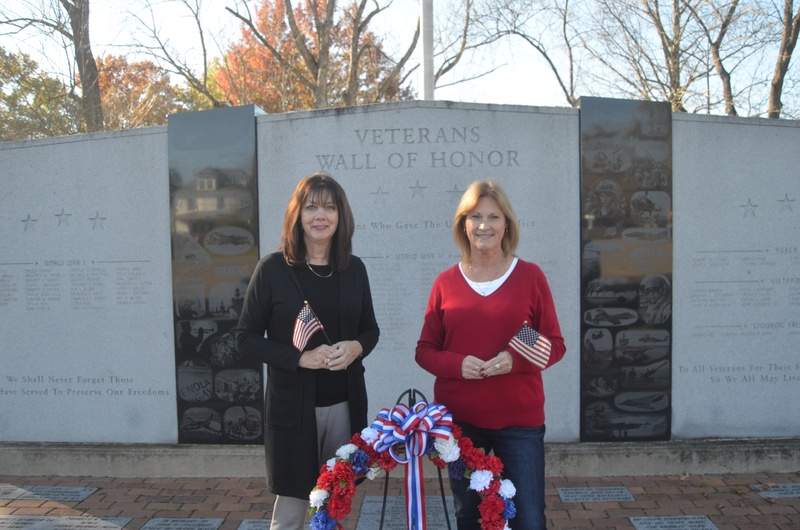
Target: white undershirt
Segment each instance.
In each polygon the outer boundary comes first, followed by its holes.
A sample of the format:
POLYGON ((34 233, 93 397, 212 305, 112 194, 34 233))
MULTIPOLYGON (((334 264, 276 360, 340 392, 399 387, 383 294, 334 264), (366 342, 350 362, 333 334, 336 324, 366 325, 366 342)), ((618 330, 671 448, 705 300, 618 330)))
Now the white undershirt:
POLYGON ((514 269, 516 264, 517 264, 518 258, 514 257, 510 266, 503 276, 493 280, 485 282, 475 282, 469 279, 464 272, 463 267, 460 262, 459 265, 460 269, 464 278, 473 290, 480 295, 485 297, 490 295, 500 287, 508 277, 514 269))

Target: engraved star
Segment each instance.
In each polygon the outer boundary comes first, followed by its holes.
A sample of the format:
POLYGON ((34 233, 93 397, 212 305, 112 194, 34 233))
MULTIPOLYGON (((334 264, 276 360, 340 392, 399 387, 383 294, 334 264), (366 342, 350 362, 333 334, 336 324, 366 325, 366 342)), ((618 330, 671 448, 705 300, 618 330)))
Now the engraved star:
POLYGON ((63 207, 62 207, 61 211, 59 214, 55 214, 55 216, 59 218, 58 221, 58 226, 61 226, 63 224, 69 226, 69 217, 73 214, 69 214, 65 213, 65 211, 63 207))
POLYGON ((370 194, 375 196, 374 203, 376 204, 380 202, 382 204, 386 204, 386 201, 384 195, 388 195, 388 192, 382 191, 381 187, 379 186, 377 190, 378 191, 370 192, 370 194))
POLYGON ((26 219, 20 220, 25 224, 24 231, 28 231, 29 227, 31 231, 35 231, 35 223, 39 220, 35 219, 32 219, 30 213, 29 213, 26 219))
POLYGON ((740 205, 740 207, 745 208, 744 214, 743 217, 745 217, 750 216, 755 217, 755 209, 759 206, 752 203, 752 199, 749 198, 747 204, 740 205))
POLYGON ((780 211, 788 210, 789 212, 793 212, 793 208, 791 203, 796 202, 796 200, 795 199, 791 199, 788 197, 788 193, 786 193, 784 199, 778 199, 778 203, 782 203, 781 206, 780 211))
POLYGON ((99 210, 93 218, 87 218, 93 223, 92 226, 92 230, 93 230, 99 226, 99 228, 103 229, 103 221, 107 218, 99 216, 99 210))
POLYGON ((453 189, 446 192, 450 195, 450 203, 458 202, 463 194, 465 190, 460 190, 458 186, 459 185, 454 185, 453 189))
POLYGON ((423 198, 424 198, 424 190, 428 188, 427 186, 422 186, 419 184, 419 180, 417 180, 415 186, 411 186, 408 188, 412 190, 412 198, 416 197, 418 195, 423 198))

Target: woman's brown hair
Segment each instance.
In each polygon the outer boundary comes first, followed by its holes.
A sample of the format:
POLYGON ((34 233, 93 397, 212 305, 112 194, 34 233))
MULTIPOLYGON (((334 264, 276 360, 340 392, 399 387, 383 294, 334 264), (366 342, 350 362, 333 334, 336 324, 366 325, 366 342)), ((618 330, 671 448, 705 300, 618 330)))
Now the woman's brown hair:
POLYGON ((343 188, 334 178, 325 173, 314 173, 302 179, 298 184, 289 202, 286 210, 280 248, 287 263, 292 266, 306 263, 306 249, 301 218, 301 211, 304 205, 309 198, 321 203, 326 202, 329 196, 334 203, 338 213, 338 227, 333 236, 328 261, 334 271, 340 272, 345 270, 349 264, 352 248, 352 238, 355 226, 353 215, 347 198, 343 188))

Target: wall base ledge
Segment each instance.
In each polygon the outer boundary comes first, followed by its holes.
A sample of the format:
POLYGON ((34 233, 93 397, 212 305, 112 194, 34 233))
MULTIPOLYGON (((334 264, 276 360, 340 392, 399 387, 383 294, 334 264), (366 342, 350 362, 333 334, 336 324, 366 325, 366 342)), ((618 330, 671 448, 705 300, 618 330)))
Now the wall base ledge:
MULTIPOLYGON (((800 472, 800 438, 776 438, 748 439, 690 439, 661 442, 634 442, 546 443, 546 472, 549 477, 647 476, 750 473, 777 473, 800 472)), ((116 443, 68 443, 0 442, 0 474, 18 476, 89 476, 131 478, 138 477, 166 478, 179 477, 260 477, 264 475, 264 448, 259 445, 128 444, 116 443)), ((426 459, 426 476, 435 477, 435 467, 426 459)), ((402 465, 391 474, 402 478, 402 465)))

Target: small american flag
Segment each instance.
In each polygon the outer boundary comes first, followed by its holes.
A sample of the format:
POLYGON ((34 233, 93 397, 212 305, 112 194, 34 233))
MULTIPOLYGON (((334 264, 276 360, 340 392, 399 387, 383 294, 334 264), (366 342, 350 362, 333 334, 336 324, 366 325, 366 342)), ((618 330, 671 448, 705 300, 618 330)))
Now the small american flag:
POLYGON ((551 350, 551 344, 549 340, 538 332, 530 327, 525 322, 520 329, 508 343, 508 347, 528 360, 543 370, 547 367, 551 350))
POLYGON ((306 301, 303 306, 296 319, 292 342, 297 349, 302 352, 308 342, 315 333, 323 329, 323 326, 314 313, 306 301))

